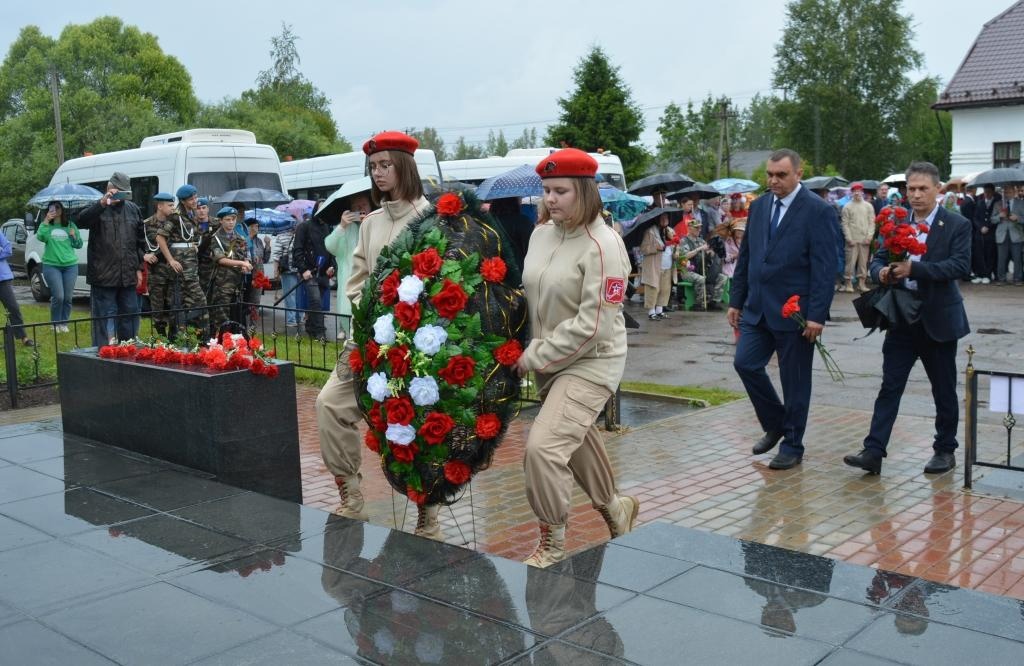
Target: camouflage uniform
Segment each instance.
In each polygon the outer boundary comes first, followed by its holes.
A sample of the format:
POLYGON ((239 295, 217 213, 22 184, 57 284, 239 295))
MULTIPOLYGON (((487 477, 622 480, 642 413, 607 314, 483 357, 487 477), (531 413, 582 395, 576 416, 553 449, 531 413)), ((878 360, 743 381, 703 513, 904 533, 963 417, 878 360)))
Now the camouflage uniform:
POLYGON ((163 224, 155 214, 143 221, 146 246, 146 252, 154 254, 157 259, 157 263, 149 265, 148 290, 152 315, 152 323, 158 334, 166 336, 167 332, 167 327, 170 317, 168 310, 171 306, 170 301, 171 292, 168 282, 168 273, 174 273, 167 264, 159 248, 157 241, 158 233, 163 224))
POLYGON ((233 232, 229 234, 219 231, 210 238, 209 251, 212 263, 210 282, 211 286, 209 304, 216 307, 212 309, 210 319, 213 326, 217 327, 230 318, 231 305, 235 303, 241 294, 243 272, 241 268, 221 265, 217 263, 221 258, 243 261, 248 259, 247 241, 233 232))
MULTIPOLYGON (((706 294, 706 276, 693 270, 685 264, 692 266, 700 265, 702 255, 698 253, 687 261, 683 260, 683 266, 680 270, 679 280, 689 282, 693 285, 695 296, 695 309, 703 309, 705 301, 709 304, 718 302, 722 299, 726 276, 719 271, 711 288, 711 295, 706 294)), ((681 256, 690 252, 701 246, 708 246, 702 238, 694 238, 687 235, 680 239, 677 252, 681 256)), ((712 260, 708 256, 707 261, 712 260)))
MULTIPOLYGON (((178 207, 178 213, 170 216, 158 227, 157 234, 163 237, 167 243, 172 257, 182 265, 182 274, 176 274, 169 264, 163 261, 153 266, 153 275, 162 274, 159 280, 165 285, 166 291, 161 309, 184 308, 186 316, 193 307, 199 311, 188 323, 205 331, 208 326, 207 300, 200 283, 198 263, 198 247, 199 236, 195 225, 187 215, 183 215, 185 209, 178 207), (175 302, 175 288, 179 290, 179 301, 175 302)), ((172 325, 170 333, 174 333, 173 321, 178 319, 178 314, 165 313, 167 323, 172 325)), ((155 302, 152 309, 158 310, 155 302)))

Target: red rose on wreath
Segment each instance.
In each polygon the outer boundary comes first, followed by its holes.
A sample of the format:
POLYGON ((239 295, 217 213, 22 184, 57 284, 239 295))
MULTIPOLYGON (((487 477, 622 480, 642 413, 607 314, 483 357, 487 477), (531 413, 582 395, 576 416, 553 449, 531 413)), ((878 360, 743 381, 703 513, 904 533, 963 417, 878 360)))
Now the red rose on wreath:
POLYGON ((457 355, 450 358, 446 366, 438 371, 438 376, 453 386, 464 386, 467 381, 473 377, 475 370, 475 361, 473 358, 461 355, 457 355))
POLYGON ((391 376, 396 377, 404 377, 408 374, 410 363, 408 348, 403 345, 401 346, 393 347, 388 350, 387 357, 392 369, 391 376))
POLYGON ((522 354, 523 350, 521 345, 518 340, 512 339, 494 349, 493 354, 495 358, 501 365, 510 366, 514 365, 522 354))
POLYGON ((400 284, 400 276, 396 269, 384 279, 381 284, 381 294, 379 299, 382 304, 387 306, 394 305, 398 300, 398 295, 397 291, 400 284))
POLYGON ((415 457, 419 450, 417 445, 414 442, 404 446, 391 443, 390 447, 393 455, 397 461, 405 463, 410 463, 414 461, 415 457))
POLYGON ((449 320, 454 319, 459 312, 464 309, 468 301, 468 297, 462 287, 445 277, 441 291, 431 298, 431 301, 437 309, 440 316, 449 320))
POLYGON ((380 360, 379 356, 380 350, 379 346, 374 339, 370 339, 365 346, 365 352, 366 360, 372 369, 376 369, 378 367, 380 360))
POLYGON ((471 471, 468 465, 461 461, 454 460, 444 463, 444 477, 450 482, 456 485, 460 485, 468 481, 471 475, 471 471))
POLYGON ((380 442, 375 432, 369 430, 365 433, 364 442, 368 449, 378 454, 380 450, 380 442))
POLYGON ((395 319, 401 327, 408 331, 415 331, 419 325, 421 313, 419 303, 410 304, 405 302, 398 302, 394 308, 394 313, 395 319))
POLYGON ((501 426, 501 422, 497 415, 488 413, 489 414, 482 414, 477 417, 475 425, 475 433, 482 439, 492 439, 500 433, 501 426))
POLYGON ((436 204, 436 209, 439 215, 446 216, 455 216, 463 210, 463 204, 461 199, 458 195, 451 193, 446 193, 439 198, 436 204))
POLYGON ((426 417, 422 426, 418 429, 417 433, 422 437, 425 442, 431 445, 441 444, 450 431, 454 428, 455 424, 454 420, 446 414, 438 412, 431 412, 426 417))
POLYGON ((348 361, 351 371, 355 374, 362 374, 364 367, 363 359, 358 349, 353 349, 350 354, 348 361))
POLYGON ((369 419, 372 428, 379 431, 385 431, 387 427, 386 421, 383 418, 381 412, 381 403, 375 401, 369 412, 369 419))
POLYGON ((387 398, 384 405, 387 416, 387 422, 391 424, 409 425, 415 416, 414 408, 408 397, 404 396, 396 398, 387 398))
POLYGON ((411 257, 413 270, 414 275, 422 279, 430 278, 436 275, 440 270, 442 266, 442 259, 435 247, 431 247, 411 257))
POLYGON ((413 488, 410 485, 407 489, 406 493, 410 500, 419 505, 425 504, 428 496, 424 493, 417 491, 413 488))
POLYGON ((503 281, 507 273, 507 266, 501 257, 495 257, 486 259, 481 262, 480 269, 481 276, 488 282, 499 283, 503 281))

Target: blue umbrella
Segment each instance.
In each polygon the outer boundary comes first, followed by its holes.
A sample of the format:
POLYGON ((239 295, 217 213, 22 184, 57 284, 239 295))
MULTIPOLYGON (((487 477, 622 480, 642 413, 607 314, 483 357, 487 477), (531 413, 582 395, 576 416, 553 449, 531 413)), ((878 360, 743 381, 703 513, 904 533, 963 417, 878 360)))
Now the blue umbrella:
POLYGON ((722 194, 746 193, 758 190, 761 186, 754 181, 745 179, 735 178, 724 178, 709 183, 709 186, 722 194))
POLYGON ((254 218, 259 222, 259 232, 273 235, 290 229, 294 227, 296 222, 293 216, 289 213, 268 208, 258 208, 256 209, 250 209, 245 211, 245 219, 250 220, 254 218))
POLYGON ((103 197, 103 193, 86 185, 65 183, 57 185, 51 185, 39 191, 28 201, 28 206, 38 208, 46 206, 53 201, 59 202, 66 207, 71 207, 94 203, 103 197))
POLYGON ((542 195, 543 191, 540 177, 532 165, 524 165, 485 180, 477 187, 476 194, 477 198, 483 201, 506 198, 518 198, 542 195))
POLYGON ((612 213, 614 219, 621 221, 633 218, 646 210, 648 204, 645 198, 629 194, 611 186, 599 186, 599 193, 605 208, 612 213))

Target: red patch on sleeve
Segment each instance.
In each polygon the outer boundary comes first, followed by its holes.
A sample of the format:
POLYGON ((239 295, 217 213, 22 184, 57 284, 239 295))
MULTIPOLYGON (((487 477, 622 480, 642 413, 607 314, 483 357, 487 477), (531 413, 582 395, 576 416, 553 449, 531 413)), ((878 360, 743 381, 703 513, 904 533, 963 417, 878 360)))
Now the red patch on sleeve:
POLYGON ((608 277, 605 282, 604 289, 604 299, 606 303, 619 304, 623 302, 625 293, 625 279, 620 277, 608 277))

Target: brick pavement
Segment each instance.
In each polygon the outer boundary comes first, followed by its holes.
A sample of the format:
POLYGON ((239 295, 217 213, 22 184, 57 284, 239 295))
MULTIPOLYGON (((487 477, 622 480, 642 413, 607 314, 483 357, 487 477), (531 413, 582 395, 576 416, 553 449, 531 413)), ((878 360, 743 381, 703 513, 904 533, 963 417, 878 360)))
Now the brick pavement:
MULTIPOLYGON (((894 445, 879 477, 866 476, 841 464, 842 455, 858 450, 871 416, 868 411, 813 405, 805 439, 808 449, 800 468, 779 473, 767 469, 768 456, 751 457, 749 447, 761 434, 746 400, 719 407, 672 416, 649 425, 606 436, 621 489, 642 499, 640 522, 663 521, 919 576, 926 579, 1024 599, 1024 503, 962 491, 962 467, 941 476, 925 476, 921 469, 930 455, 932 419, 901 415, 893 434, 894 445)), ((535 520, 525 500, 521 463, 523 446, 531 418, 525 413, 512 426, 490 469, 477 476, 472 485, 472 493, 441 513, 446 540, 510 558, 523 558, 531 552, 536 540, 535 520)), ((305 504, 328 509, 337 508, 336 490, 320 459, 313 411, 316 389, 300 385, 298 395, 305 504)), ((364 478, 370 522, 412 530, 416 513, 403 497, 393 494, 372 458, 365 455, 364 478)), ((575 551, 608 539, 607 528, 577 487, 567 533, 568 549, 575 551)), ((999 430, 982 428, 992 438, 999 430)))

